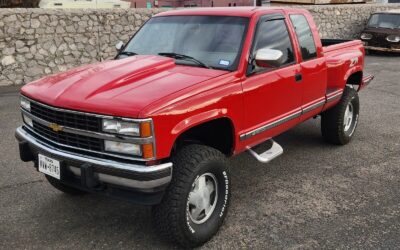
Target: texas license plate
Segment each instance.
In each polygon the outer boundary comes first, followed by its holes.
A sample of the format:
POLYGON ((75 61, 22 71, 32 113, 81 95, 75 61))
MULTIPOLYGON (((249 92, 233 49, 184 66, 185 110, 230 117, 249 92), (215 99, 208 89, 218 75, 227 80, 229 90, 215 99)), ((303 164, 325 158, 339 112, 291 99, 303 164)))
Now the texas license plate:
POLYGON ((43 173, 47 175, 51 176, 55 178, 60 179, 60 161, 56 160, 46 156, 39 154, 38 155, 38 170, 43 173))

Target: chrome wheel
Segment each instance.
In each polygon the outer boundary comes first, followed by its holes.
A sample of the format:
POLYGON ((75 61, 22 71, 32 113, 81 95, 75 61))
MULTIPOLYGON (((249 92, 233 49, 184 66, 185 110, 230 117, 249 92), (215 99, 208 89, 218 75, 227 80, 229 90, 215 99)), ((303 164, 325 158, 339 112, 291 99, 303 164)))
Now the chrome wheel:
POLYGON ((343 123, 344 127, 344 131, 347 132, 351 127, 353 120, 354 114, 354 110, 353 106, 351 102, 350 101, 346 108, 345 114, 344 115, 344 119, 343 123))
POLYGON ((199 177, 195 180, 192 186, 192 190, 189 194, 188 198, 187 209, 188 214, 192 222, 196 224, 201 224, 208 220, 212 214, 216 206, 218 198, 218 183, 216 177, 211 173, 205 173, 199 177))

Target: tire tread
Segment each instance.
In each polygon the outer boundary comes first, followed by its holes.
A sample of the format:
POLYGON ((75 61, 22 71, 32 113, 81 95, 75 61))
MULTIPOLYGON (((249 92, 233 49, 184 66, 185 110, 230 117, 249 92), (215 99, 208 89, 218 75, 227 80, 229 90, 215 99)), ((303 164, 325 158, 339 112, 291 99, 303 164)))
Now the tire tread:
POLYGON ((177 216, 179 213, 179 204, 185 194, 185 187, 190 181, 190 176, 192 176, 197 169, 197 166, 206 159, 207 160, 211 159, 221 161, 221 160, 225 161, 225 156, 219 151, 213 148, 201 145, 194 144, 183 147, 172 159, 174 166, 174 173, 170 184, 161 203, 153 208, 153 221, 154 227, 163 238, 186 247, 191 247, 198 246, 198 243, 188 240, 183 229, 177 216))
POLYGON ((346 87, 344 91, 341 99, 337 105, 330 109, 326 111, 322 114, 321 123, 321 130, 324 140, 330 143, 337 145, 344 145, 348 143, 351 139, 351 137, 346 136, 343 129, 343 124, 344 114, 346 110, 347 104, 355 97, 358 104, 358 95, 357 91, 350 87, 346 87))

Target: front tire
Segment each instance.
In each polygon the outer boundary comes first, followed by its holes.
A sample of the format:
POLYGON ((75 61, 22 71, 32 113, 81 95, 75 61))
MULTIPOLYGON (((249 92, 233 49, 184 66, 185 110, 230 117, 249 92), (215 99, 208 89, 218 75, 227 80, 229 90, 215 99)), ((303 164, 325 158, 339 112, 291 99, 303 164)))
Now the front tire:
POLYGON ((214 236, 222 224, 227 212, 230 198, 230 178, 225 156, 220 152, 213 148, 201 145, 189 145, 184 147, 173 157, 174 169, 172 180, 161 203, 153 208, 153 216, 155 229, 165 238, 186 247, 194 247, 202 245, 214 236))
POLYGON ((340 145, 344 145, 350 142, 353 136, 358 123, 359 113, 359 99, 357 91, 350 87, 346 87, 339 103, 334 107, 326 111, 322 114, 321 125, 321 130, 323 138, 328 142, 333 144, 340 145))

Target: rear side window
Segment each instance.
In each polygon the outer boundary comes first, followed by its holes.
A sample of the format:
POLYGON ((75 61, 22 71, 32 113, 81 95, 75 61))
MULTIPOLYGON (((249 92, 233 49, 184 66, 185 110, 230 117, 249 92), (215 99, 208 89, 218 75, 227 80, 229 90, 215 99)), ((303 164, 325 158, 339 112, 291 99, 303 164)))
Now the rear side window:
POLYGON ((307 60, 318 57, 317 56, 316 47, 315 45, 314 38, 307 20, 304 15, 290 15, 290 18, 295 29, 295 32, 299 42, 302 56, 303 60, 307 60))
POLYGON ((294 62, 294 56, 293 49, 287 27, 283 18, 278 20, 273 20, 262 22, 259 26, 257 30, 256 39, 254 49, 254 53, 260 49, 266 48, 280 50, 283 54, 284 64, 288 64, 294 62))

